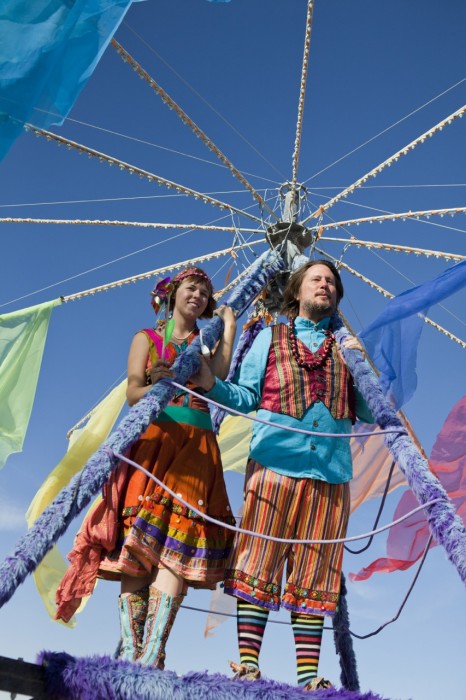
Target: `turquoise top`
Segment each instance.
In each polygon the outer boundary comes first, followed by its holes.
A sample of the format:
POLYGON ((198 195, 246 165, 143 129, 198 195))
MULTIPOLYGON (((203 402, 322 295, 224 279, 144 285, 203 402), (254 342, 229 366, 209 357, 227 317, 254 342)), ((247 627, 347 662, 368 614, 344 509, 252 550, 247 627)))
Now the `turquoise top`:
MULTIPOLYGON (((278 473, 297 478, 313 478, 333 483, 348 482, 352 477, 352 463, 349 440, 345 438, 328 438, 299 434, 255 422, 250 447, 250 457, 278 473)), ((334 419, 325 405, 319 401, 312 404, 301 419, 259 408, 260 401, 272 335, 270 328, 266 328, 258 335, 231 383, 216 379, 216 383, 206 396, 246 414, 257 409, 257 417, 279 424, 314 431, 333 433, 350 433, 352 428, 351 419, 334 419)), ((325 340, 324 330, 329 326, 329 318, 325 318, 316 324, 299 316, 295 323, 296 336, 314 352, 325 340)), ((374 422, 371 412, 361 395, 356 388, 356 412, 359 419, 368 423, 374 422)))

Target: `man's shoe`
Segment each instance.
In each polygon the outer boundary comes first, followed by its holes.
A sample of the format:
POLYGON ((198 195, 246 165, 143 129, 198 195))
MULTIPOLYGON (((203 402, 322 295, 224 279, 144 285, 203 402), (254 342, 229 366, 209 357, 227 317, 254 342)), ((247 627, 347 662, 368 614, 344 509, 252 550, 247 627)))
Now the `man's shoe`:
POLYGON ((228 663, 235 674, 232 680, 251 681, 257 680, 261 678, 261 674, 259 668, 245 664, 237 664, 231 661, 228 663))

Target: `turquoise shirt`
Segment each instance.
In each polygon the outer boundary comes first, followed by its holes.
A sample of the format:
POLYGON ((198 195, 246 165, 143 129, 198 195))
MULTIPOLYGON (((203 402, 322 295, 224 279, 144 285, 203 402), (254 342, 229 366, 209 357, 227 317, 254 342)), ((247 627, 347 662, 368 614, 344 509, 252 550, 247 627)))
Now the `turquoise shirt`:
MULTIPOLYGON (((313 478, 333 483, 348 482, 352 477, 352 461, 348 438, 330 438, 299 434, 255 422, 250 447, 250 458, 278 473, 297 478, 313 478)), ((325 405, 319 401, 312 404, 301 419, 259 408, 272 335, 270 328, 266 328, 258 335, 231 383, 216 379, 215 386, 205 395, 227 406, 246 413, 257 410, 257 417, 282 425, 301 428, 313 432, 340 433, 347 434, 352 431, 351 419, 334 419, 325 405)), ((328 328, 330 318, 325 318, 316 324, 299 316, 295 323, 296 336, 314 352, 318 349, 325 339, 324 329, 328 328)), ((361 421, 373 423, 374 419, 360 393, 356 389, 356 414, 361 421)))

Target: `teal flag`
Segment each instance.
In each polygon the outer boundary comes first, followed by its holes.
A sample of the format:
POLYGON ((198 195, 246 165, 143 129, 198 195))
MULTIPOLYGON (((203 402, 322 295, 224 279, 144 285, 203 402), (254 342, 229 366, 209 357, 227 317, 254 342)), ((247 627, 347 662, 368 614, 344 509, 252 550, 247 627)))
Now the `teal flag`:
POLYGON ((0 316, 0 468, 2 468, 10 454, 21 451, 31 413, 52 309, 61 302, 59 299, 0 316))
POLYGON ((133 0, 0 0, 0 159, 4 157, 13 142, 20 134, 25 122, 31 122, 38 127, 47 128, 52 124, 61 124, 93 71, 131 4, 133 0))

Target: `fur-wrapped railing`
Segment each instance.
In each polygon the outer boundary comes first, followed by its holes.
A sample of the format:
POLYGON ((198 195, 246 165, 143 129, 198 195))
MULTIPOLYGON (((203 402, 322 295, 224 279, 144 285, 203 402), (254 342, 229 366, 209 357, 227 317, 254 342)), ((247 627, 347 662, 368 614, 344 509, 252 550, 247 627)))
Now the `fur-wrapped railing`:
MULTIPOLYGON (((430 529, 436 541, 444 547, 448 557, 456 568, 463 582, 466 582, 466 529, 462 522, 442 485, 429 468, 428 462, 423 457, 409 436, 396 412, 384 395, 374 373, 359 351, 341 348, 341 352, 358 388, 366 401, 376 421, 381 428, 400 427, 400 433, 385 434, 384 441, 407 480, 410 488, 421 505, 436 498, 441 500, 426 507, 430 529)), ((341 344, 349 334, 339 317, 335 315, 332 320, 337 341, 341 344)))
MULTIPOLYGON (((109 437, 88 461, 82 470, 44 511, 29 530, 17 543, 13 553, 0 564, 0 608, 10 599, 16 589, 37 566, 67 528, 72 520, 85 508, 107 480, 118 461, 109 451, 125 453, 165 407, 176 391, 170 383, 162 381, 158 383, 129 411, 109 437)), ((227 302, 237 312, 242 312, 258 294, 269 279, 286 266, 283 260, 274 250, 269 250, 257 259, 248 277, 238 285, 227 302)), ((200 368, 200 343, 198 337, 172 366, 174 377, 177 382, 183 384, 200 368)), ((216 316, 203 328, 203 343, 212 349, 221 336, 224 324, 220 317, 216 316)))

